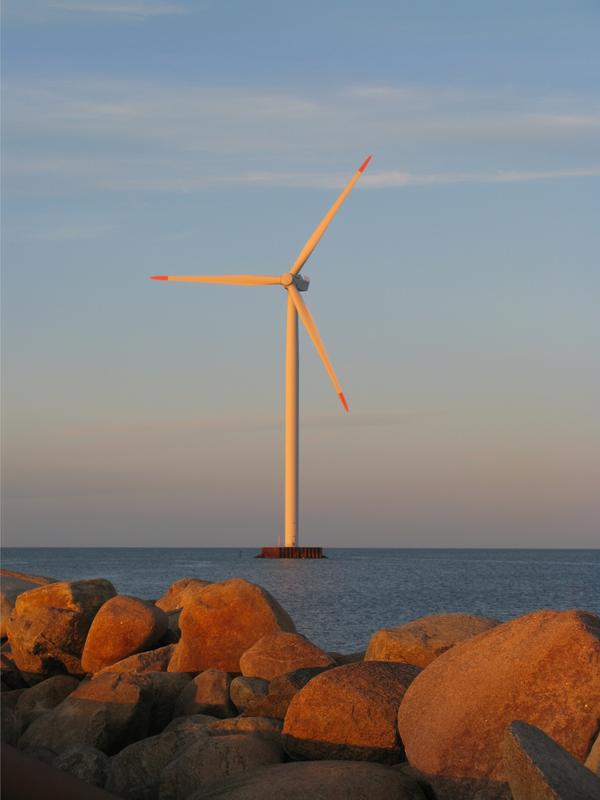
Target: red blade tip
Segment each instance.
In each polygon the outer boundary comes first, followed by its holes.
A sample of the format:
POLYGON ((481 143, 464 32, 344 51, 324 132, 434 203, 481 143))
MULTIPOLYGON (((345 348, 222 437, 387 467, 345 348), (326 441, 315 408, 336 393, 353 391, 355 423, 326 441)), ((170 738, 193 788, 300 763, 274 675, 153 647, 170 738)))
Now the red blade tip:
POLYGON ((359 169, 359 172, 362 173, 366 168, 372 157, 372 155, 369 155, 359 169))
POLYGON ((345 408, 346 412, 349 412, 349 408, 346 400, 344 394, 340 391, 339 396, 339 397, 344 408, 345 408))
POLYGON ((151 276, 151 279, 154 280, 161 280, 165 281, 169 279, 169 276, 165 275, 160 275, 158 276, 151 276))

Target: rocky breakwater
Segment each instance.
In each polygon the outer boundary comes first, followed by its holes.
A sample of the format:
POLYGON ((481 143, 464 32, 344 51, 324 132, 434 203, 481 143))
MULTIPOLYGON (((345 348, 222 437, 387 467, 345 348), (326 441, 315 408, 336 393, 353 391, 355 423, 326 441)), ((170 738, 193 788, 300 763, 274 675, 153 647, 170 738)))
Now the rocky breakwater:
POLYGON ((237 577, 217 584, 186 577, 172 586, 154 603, 117 593, 107 580, 36 583, 19 575, 2 646, 2 739, 45 764, 44 769, 62 770, 117 797, 135 800, 256 800, 260 798, 410 800, 542 800, 546 798, 600 798, 598 731, 600 727, 600 618, 585 612, 538 612, 504 623, 472 615, 426 617, 374 633, 365 656, 326 653, 299 633, 281 605, 264 589, 237 577))

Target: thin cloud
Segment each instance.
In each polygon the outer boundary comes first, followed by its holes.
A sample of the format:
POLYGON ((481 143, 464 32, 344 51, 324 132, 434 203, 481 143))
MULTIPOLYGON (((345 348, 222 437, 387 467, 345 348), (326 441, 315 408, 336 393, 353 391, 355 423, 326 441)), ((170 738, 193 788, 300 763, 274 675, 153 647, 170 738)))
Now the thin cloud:
MULTIPOLYGON (((442 87, 350 87, 306 93, 230 87, 218 88, 111 80, 74 78, 69 80, 14 84, 8 81, 5 90, 4 167, 11 191, 68 192, 91 188, 104 191, 190 192, 230 186, 332 189, 344 185, 350 169, 373 148, 376 159, 361 183, 371 189, 468 183, 505 183, 598 176, 600 119, 599 98, 527 97, 505 93, 487 94, 442 87), (323 171, 314 171, 319 164, 327 165, 323 171)), ((107 4, 119 8, 172 8, 175 4, 130 2, 107 4)), ((60 5, 79 6, 79 0, 60 0, 60 5)))
POLYGON ((17 2, 6 2, 4 11, 10 16, 38 22, 60 15, 88 15, 128 19, 140 19, 161 16, 181 15, 187 13, 185 8, 181 3, 169 2, 162 0, 129 0, 106 2, 95 2, 91 0, 17 0, 17 2))

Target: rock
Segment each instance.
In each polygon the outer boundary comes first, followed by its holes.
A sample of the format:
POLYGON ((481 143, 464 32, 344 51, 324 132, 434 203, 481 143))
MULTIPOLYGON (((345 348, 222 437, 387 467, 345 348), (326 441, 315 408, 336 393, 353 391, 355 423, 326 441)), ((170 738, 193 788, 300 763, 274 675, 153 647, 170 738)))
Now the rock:
POLYGON ((177 715, 175 710, 178 699, 193 677, 188 673, 175 673, 153 672, 151 673, 144 673, 151 681, 154 693, 153 702, 148 731, 149 736, 163 731, 166 725, 177 715))
POLYGON ((361 662, 328 670, 312 679, 292 700, 285 717, 283 732, 286 751, 294 758, 307 759, 338 759, 369 760, 395 764, 402 759, 403 751, 396 727, 398 708, 407 688, 419 672, 418 668, 409 664, 378 662, 361 662))
POLYGON ((218 734, 243 733, 258 733, 263 735, 274 736, 279 742, 283 725, 281 720, 272 718, 262 717, 237 717, 228 719, 218 720, 208 726, 208 732, 213 735, 218 734))
POLYGON ((338 666, 363 661, 365 657, 366 651, 362 650, 347 654, 336 652, 329 652, 328 654, 338 666))
POLYGON ((119 800, 99 787, 86 784, 74 776, 58 769, 52 765, 34 759, 12 747, 3 748, 2 796, 7 800, 36 800, 43 798, 54 800, 119 800))
POLYGON ((173 653, 174 647, 173 643, 162 647, 144 652, 137 653, 122 660, 109 665, 98 672, 97 675, 107 672, 133 672, 137 673, 156 672, 166 672, 173 653))
POLYGON ((3 702, 0 706, 0 739, 2 743, 14 746, 16 746, 19 740, 22 725, 20 715, 15 707, 5 706, 3 702))
POLYGON ((89 628, 97 611, 116 592, 111 583, 103 579, 85 580, 50 583, 20 594, 15 601, 15 606, 8 623, 8 636, 11 646, 12 656, 16 665, 23 674, 48 675, 59 673, 82 674, 81 655, 89 628))
POLYGON ((147 738, 132 744, 110 759, 107 772, 106 789, 120 797, 135 800, 158 800, 159 785, 162 772, 173 759, 183 750, 202 737, 206 739, 208 735, 205 730, 195 732, 175 730, 147 738))
POLYGON ((259 696, 249 703, 243 714, 250 717, 262 716, 284 720, 292 698, 311 680, 316 676, 324 672, 326 668, 320 667, 298 669, 277 677, 270 682, 267 695, 263 697, 259 696))
POLYGON ((220 718, 235 716, 237 712, 230 699, 229 688, 233 677, 226 672, 216 669, 208 669, 198 675, 184 688, 177 701, 174 713, 175 717, 196 714, 205 714, 220 718))
POLYGON ((422 617, 398 627, 381 629, 372 636, 364 658, 368 660, 405 662, 424 668, 440 655, 458 643, 499 625, 497 620, 481 616, 458 613, 422 617))
POLYGON ((212 582, 189 577, 185 577, 173 583, 162 597, 155 601, 155 605, 167 613, 178 611, 188 603, 194 600, 203 589, 212 584, 212 582))
POLYGON ((280 675, 305 667, 332 667, 336 664, 330 656, 300 634, 287 632, 280 632, 265 635, 243 654, 240 659, 240 669, 244 677, 257 677, 270 680, 280 675))
POLYGON ((15 604, 16 598, 24 592, 42 585, 53 582, 53 579, 49 578, 10 571, 11 570, 0 569, 0 574, 2 577, 0 589, 0 638, 5 638, 7 635, 7 623, 15 604))
POLYGON ((275 599, 261 587, 238 577, 223 582, 210 585, 196 595, 193 601, 185 605, 180 616, 181 639, 177 645, 169 667, 171 671, 192 671, 199 672, 209 668, 216 668, 230 672, 240 672, 239 661, 243 653, 264 635, 281 631, 295 632, 294 624, 288 615, 275 599))
POLYGON ((305 800, 309 798, 320 800, 425 800, 425 796, 417 784, 393 767, 373 763, 337 760, 289 763, 258 768, 208 786, 190 795, 187 800, 263 800, 267 798, 281 798, 287 800, 305 800))
POLYGON ((156 692, 151 675, 107 673, 101 676, 85 681, 54 709, 32 722, 19 741, 19 747, 44 746, 58 754, 77 746, 88 746, 96 748, 109 755, 116 752, 129 743, 147 735, 156 699, 156 692))
POLYGON ((168 613, 168 629, 167 634, 171 639, 173 643, 177 643, 181 637, 181 633, 179 625, 179 620, 181 612, 180 610, 168 613))
POLYGON ((181 730, 193 733, 200 729, 204 729, 219 721, 216 717, 203 714, 195 714, 195 715, 176 717, 163 729, 164 733, 176 730, 181 730))
POLYGON ((53 751, 46 747, 40 746, 33 746, 22 749, 22 752, 30 757, 47 764, 52 764, 57 757, 57 754, 53 751))
POLYGON ((40 713, 54 708, 79 687, 79 680, 73 676, 67 675, 55 675, 24 691, 19 698, 17 708, 22 720, 23 728, 27 727, 40 713))
POLYGON ((11 647, 10 642, 6 641, 2 646, 0 650, 0 672, 2 684, 2 690, 3 694, 9 691, 25 688, 29 685, 25 680, 15 663, 12 657, 11 647))
POLYGON ((134 597, 119 595, 106 601, 98 611, 93 620, 86 639, 81 661, 82 667, 86 672, 94 673, 131 655, 148 650, 161 639, 167 631, 168 621, 166 614, 151 603, 134 597))
POLYGON ((505 623, 457 645, 439 657, 422 672, 408 690, 400 707, 398 718, 399 731, 410 763, 427 775, 442 800, 450 797, 455 800, 468 796, 467 782, 477 786, 482 800, 501 795, 506 776, 501 753, 501 745, 506 726, 514 719, 522 719, 541 728, 580 761, 585 758, 600 718, 600 618, 581 611, 538 611, 505 623), (463 789, 451 785, 458 778, 463 789))
POLYGON ((600 779, 577 761, 574 757, 538 728, 520 721, 514 721, 509 726, 505 734, 503 742, 504 765, 514 800, 598 800, 600 796, 600 779))
POLYGON ((85 747, 74 747, 55 757, 52 762, 53 766, 78 778, 88 784, 103 787, 105 782, 109 758, 97 748, 85 747))
POLYGON ((244 711, 254 702, 259 698, 266 696, 268 692, 269 681, 259 678, 250 678, 239 676, 232 680, 230 686, 230 697, 232 702, 240 713, 244 711))
POLYGON ((201 790, 210 783, 263 765, 281 763, 283 755, 280 745, 270 739, 254 734, 235 734, 224 736, 216 736, 200 739, 187 748, 164 769, 160 783, 159 800, 184 800, 193 792, 197 792, 201 795, 201 790))
POLYGON ((600 776, 600 733, 596 738, 592 747, 585 761, 585 766, 600 776))

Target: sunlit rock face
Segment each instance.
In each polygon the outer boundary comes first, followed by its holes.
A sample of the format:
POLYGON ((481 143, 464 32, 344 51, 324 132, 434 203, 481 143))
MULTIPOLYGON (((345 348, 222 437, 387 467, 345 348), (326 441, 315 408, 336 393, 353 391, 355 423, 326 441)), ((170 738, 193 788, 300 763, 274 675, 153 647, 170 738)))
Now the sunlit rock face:
POLYGON ((581 762, 586 758, 600 721, 600 617, 580 611, 538 611, 494 627, 489 631, 457 645, 431 663, 412 684, 400 706, 398 727, 410 763, 431 777, 440 799, 467 797, 469 781, 483 799, 501 797, 506 776, 501 750, 505 729, 514 720, 522 720, 540 728, 581 762))
POLYGON ((147 650, 159 642, 168 629, 168 619, 165 613, 151 603, 134 597, 118 595, 105 602, 95 615, 87 636, 81 660, 84 672, 94 673, 134 654, 147 650))
POLYGON ((420 667, 425 667, 443 653, 458 643, 490 629, 498 624, 497 620, 477 615, 454 613, 422 617, 397 627, 381 629, 372 635, 364 660, 397 661, 414 664, 420 667))
POLYGON ((331 667, 336 665, 329 655, 298 633, 281 632, 264 636, 242 655, 240 662, 240 668, 243 675, 249 677, 255 677, 271 680, 279 675, 306 667, 331 667))
POLYGON ((81 657, 88 632, 94 618, 100 607, 116 594, 113 585, 105 578, 51 583, 25 592, 17 597, 7 628, 13 660, 22 673, 40 676, 63 672, 82 675, 81 657))
POLYGON ((406 664, 378 662, 363 662, 330 669, 316 676, 294 696, 286 713, 283 732, 286 750, 293 758, 314 759, 344 759, 369 760, 391 763, 402 761, 403 750, 397 729, 398 707, 408 687, 419 672, 419 668, 406 664))
POLYGON ((240 578, 234 578, 207 587, 197 595, 195 599, 183 608, 179 621, 181 636, 169 667, 169 671, 192 671, 199 672, 212 667, 229 672, 240 672, 240 657, 264 635, 286 631, 295 632, 295 626, 288 614, 271 594, 261 587, 240 578))

